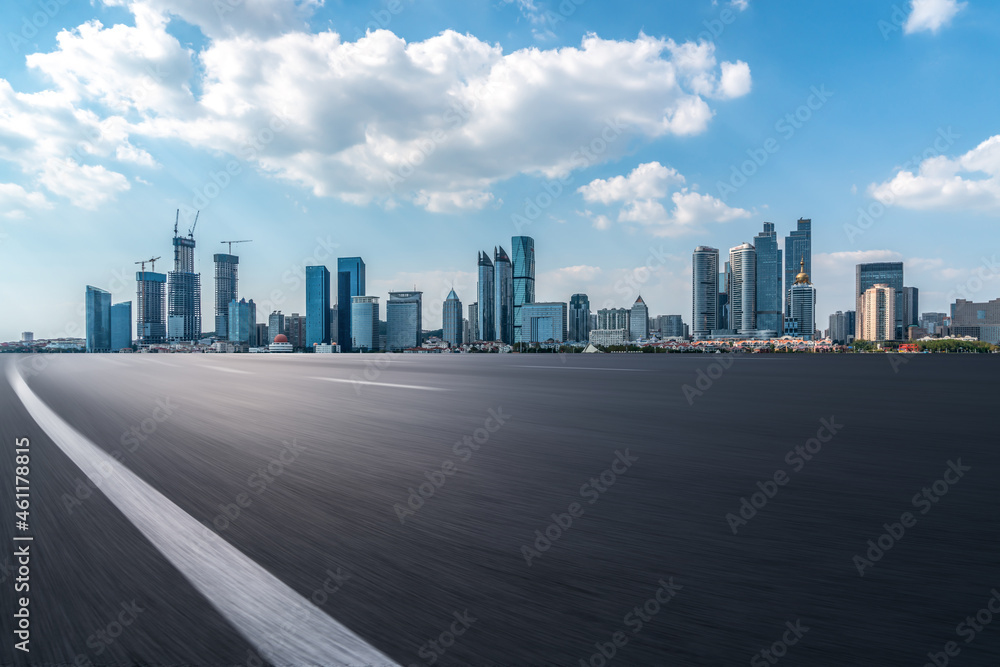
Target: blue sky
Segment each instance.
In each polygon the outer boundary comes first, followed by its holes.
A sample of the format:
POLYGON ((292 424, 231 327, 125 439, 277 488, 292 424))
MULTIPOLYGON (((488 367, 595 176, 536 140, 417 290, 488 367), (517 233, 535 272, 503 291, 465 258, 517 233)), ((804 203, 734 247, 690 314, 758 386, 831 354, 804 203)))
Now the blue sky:
POLYGON ((425 292, 425 326, 440 326, 441 303, 453 285, 465 305, 474 300, 476 254, 524 233, 536 239, 538 300, 567 300, 575 292, 589 293, 593 307, 630 305, 640 291, 652 314, 680 313, 690 322, 690 252, 702 243, 726 250, 752 238, 770 220, 783 238, 801 216, 813 219, 813 270, 821 327, 830 311, 852 309, 854 265, 860 261, 903 260, 907 284, 921 288, 921 311, 945 311, 953 298, 987 300, 1000 296, 996 222, 1000 201, 1000 71, 1000 5, 982 0, 878 0, 788 3, 763 0, 607 3, 590 0, 496 0, 492 2, 252 0, 95 0, 91 3, 17 0, 4 12, 0 69, 0 340, 14 340, 23 329, 42 337, 82 334, 84 285, 112 290, 114 302, 134 299, 133 261, 162 255, 156 270, 168 270, 174 212, 179 207, 184 230, 201 209, 197 233, 205 328, 212 327, 212 256, 227 239, 254 239, 241 247, 241 295, 258 301, 258 311, 304 312, 303 266, 360 254, 366 261, 370 295, 417 287, 425 292))

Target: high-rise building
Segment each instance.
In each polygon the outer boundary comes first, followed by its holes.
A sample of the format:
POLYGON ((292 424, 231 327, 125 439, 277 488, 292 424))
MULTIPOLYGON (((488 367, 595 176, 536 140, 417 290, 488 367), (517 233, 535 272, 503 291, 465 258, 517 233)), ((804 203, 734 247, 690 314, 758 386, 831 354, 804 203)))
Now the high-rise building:
POLYGON ((87 285, 86 290, 85 302, 86 310, 86 351, 91 353, 111 351, 111 294, 105 290, 87 285))
POLYGON ((730 327, 740 333, 745 333, 756 330, 756 252, 754 246, 748 243, 744 243, 730 249, 730 257, 731 276, 730 281, 730 327))
POLYGON ((945 324, 945 322, 949 317, 947 313, 935 312, 933 313, 922 313, 920 320, 920 326, 928 331, 929 334, 937 333, 945 324))
POLYGON ((634 303, 631 309, 630 318, 630 340, 636 341, 649 339, 649 327, 648 308, 640 295, 634 303))
POLYGON ((228 340, 228 325, 229 303, 238 298, 238 273, 239 257, 231 254, 218 253, 214 255, 215 269, 215 337, 222 340, 228 340))
POLYGON ((451 347, 458 347, 462 345, 464 335, 462 314, 463 314, 461 301, 453 289, 449 293, 443 305, 442 318, 442 337, 445 342, 449 343, 451 347))
POLYGON ((695 338, 706 338, 710 335, 711 331, 719 328, 718 314, 719 302, 719 253, 718 249, 706 246, 699 246, 694 250, 692 262, 692 333, 695 338))
POLYGON ((462 319, 462 329, 463 333, 462 337, 464 342, 463 344, 467 344, 473 341, 474 339, 472 335, 471 324, 470 319, 462 319))
POLYGON ((896 331, 897 316, 895 311, 896 301, 896 291, 893 286, 883 283, 878 283, 866 289, 859 298, 856 322, 856 338, 860 340, 875 341, 897 340, 896 331))
MULTIPOLYGON (((856 296, 859 300, 867 290, 877 284, 889 285, 894 291, 894 298, 893 311, 895 318, 895 334, 888 340, 900 340, 904 338, 903 315, 903 294, 904 268, 902 262, 875 262, 858 264, 856 268, 856 296)), ((857 310, 859 319, 862 311, 860 305, 857 310)), ((862 338, 859 334, 858 338, 862 338)))
POLYGON ((849 344, 854 340, 856 323, 855 311, 838 311, 830 316, 829 320, 830 336, 833 343, 838 344, 849 344))
POLYGON ((378 297, 363 295, 351 297, 351 331, 352 335, 351 350, 357 352, 371 352, 380 350, 379 321, 379 308, 378 297))
POLYGON ((569 307, 568 340, 576 342, 589 341, 590 321, 591 315, 589 297, 585 294, 579 293, 571 296, 569 307))
POLYGON ((253 300, 242 299, 238 301, 234 300, 230 302, 228 318, 229 342, 251 345, 254 341, 256 333, 256 307, 253 300))
POLYGON ((903 288, 903 322, 902 322, 904 333, 907 328, 911 326, 919 326, 919 289, 915 287, 904 287, 903 288))
POLYGON ((287 338, 286 329, 285 316, 279 311, 273 311, 268 318, 268 343, 273 342, 276 336, 283 335, 287 338))
POLYGON ((593 330, 597 328, 598 318, 597 314, 592 312, 590 316, 590 330, 593 330))
POLYGON ((786 316, 790 316, 791 306, 789 289, 794 283, 796 275, 800 272, 800 264, 804 263, 806 273, 811 275, 811 219, 800 218, 797 223, 797 228, 789 233, 785 238, 784 251, 784 282, 785 290, 784 299, 786 316))
POLYGON ((335 343, 339 344, 339 313, 338 306, 334 303, 329 312, 329 322, 331 339, 331 343, 335 343))
POLYGON ((815 287, 810 283, 809 274, 805 271, 803 258, 800 262, 800 271, 796 276, 795 281, 789 290, 791 307, 791 317, 797 324, 797 332, 799 337, 806 340, 813 340, 817 338, 817 333, 815 327, 815 315, 816 293, 815 287))
POLYGON ((524 343, 544 343, 550 341, 560 343, 565 342, 568 334, 567 325, 567 304, 560 302, 536 302, 528 304, 523 304, 522 337, 524 343))
POLYGON ((136 273, 137 287, 137 334, 140 345, 161 344, 166 341, 166 319, 165 296, 166 274, 147 271, 140 271, 136 273))
MULTIPOLYGON (((353 334, 353 298, 365 295, 366 285, 366 273, 365 264, 360 257, 351 257, 347 258, 338 258, 338 331, 337 336, 342 352, 352 352, 353 334)), ((371 346, 367 346, 369 350, 375 349, 371 346)))
POLYGON ((681 315, 666 315, 657 317, 658 323, 657 327, 662 338, 681 338, 685 337, 684 326, 681 315))
POLYGON ((122 349, 131 347, 132 343, 132 302, 128 301, 115 304, 111 306, 110 315, 111 337, 111 350, 116 352, 122 349))
POLYGON ((492 341, 497 339, 495 323, 496 310, 495 277, 494 265, 487 252, 480 252, 478 256, 478 281, 477 285, 478 307, 478 326, 479 340, 492 341))
POLYGON ((390 292, 386 307, 387 325, 387 331, 386 350, 391 351, 398 351, 420 346, 422 339, 422 292, 411 291, 409 292, 390 292))
POLYGON ((202 337, 200 275, 194 271, 194 255, 195 243, 192 230, 186 238, 180 236, 175 223, 173 242, 174 252, 174 267, 172 272, 168 273, 168 321, 176 322, 168 337, 172 340, 187 341, 197 341, 202 337))
POLYGON ((26 331, 21 333, 21 343, 29 343, 33 342, 34 338, 34 332, 26 331))
POLYGON ((311 351, 315 344, 329 344, 331 340, 329 313, 331 307, 330 272, 325 265, 306 266, 306 325, 305 348, 311 351))
POLYGON ((256 331, 255 339, 253 345, 256 347, 264 347, 273 342, 273 338, 269 338, 269 323, 265 322, 261 323, 257 323, 255 327, 256 331))
POLYGON ((513 277, 511 261, 505 250, 501 246, 494 252, 495 280, 495 296, 494 301, 495 309, 494 322, 496 339, 508 344, 513 344, 514 340, 513 299, 513 277))
POLYGON ((1000 299, 996 299, 986 302, 974 302, 959 298, 951 307, 952 313, 951 324, 954 334, 961 336, 970 335, 980 340, 994 344, 1000 343, 1000 299))
POLYGON ((597 313, 597 322, 594 328, 604 330, 614 330, 623 329, 630 333, 631 327, 631 310, 624 308, 614 308, 610 309, 600 309, 597 313))
POLYGON ((294 313, 284 318, 285 322, 283 331, 295 351, 299 351, 312 350, 312 346, 307 343, 308 339, 308 322, 309 318, 298 313, 294 313))
POLYGON ((513 260, 512 264, 513 278, 513 320, 514 342, 521 342, 521 318, 520 309, 523 304, 535 302, 535 261, 534 242, 533 238, 526 236, 513 236, 512 241, 513 260))
POLYGON ((778 239, 773 223, 763 222, 763 229, 754 239, 754 246, 756 250, 756 326, 757 330, 769 330, 781 335, 783 316, 783 300, 782 283, 783 273, 782 250, 778 248, 778 239))
POLYGON ((480 323, 478 304, 478 302, 468 305, 468 315, 470 335, 467 337, 466 342, 471 343, 475 341, 482 340, 479 327, 480 323))

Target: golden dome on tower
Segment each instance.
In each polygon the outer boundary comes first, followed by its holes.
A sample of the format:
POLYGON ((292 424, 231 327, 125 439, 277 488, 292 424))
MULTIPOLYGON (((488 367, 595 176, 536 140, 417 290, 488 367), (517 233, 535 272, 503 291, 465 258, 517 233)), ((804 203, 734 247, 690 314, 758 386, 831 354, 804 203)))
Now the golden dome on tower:
POLYGON ((804 265, 804 257, 802 257, 800 261, 800 273, 796 277, 795 284, 810 284, 810 276, 805 272, 804 265))

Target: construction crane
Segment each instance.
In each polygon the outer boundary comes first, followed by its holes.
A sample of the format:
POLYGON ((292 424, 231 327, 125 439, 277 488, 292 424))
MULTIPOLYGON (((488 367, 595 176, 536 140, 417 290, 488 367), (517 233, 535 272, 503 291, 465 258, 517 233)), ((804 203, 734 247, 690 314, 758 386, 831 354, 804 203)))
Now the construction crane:
POLYGON ((151 264, 151 269, 155 271, 155 262, 161 258, 159 256, 148 260, 138 261, 134 263, 141 265, 140 297, 139 312, 139 335, 140 345, 145 342, 145 325, 144 318, 146 306, 145 285, 146 280, 145 273, 145 265, 147 262, 151 264))
POLYGON ((197 225, 200 214, 200 210, 196 212, 196 216, 193 224, 188 233, 189 238, 193 239, 194 232, 197 225))
POLYGON ((179 215, 179 209, 177 209, 175 220, 174 235, 176 238, 178 233, 179 215))
POLYGON ((242 243, 248 242, 252 242, 252 240, 239 240, 235 241, 224 241, 219 243, 228 244, 229 247, 228 254, 232 255, 232 245, 242 243))

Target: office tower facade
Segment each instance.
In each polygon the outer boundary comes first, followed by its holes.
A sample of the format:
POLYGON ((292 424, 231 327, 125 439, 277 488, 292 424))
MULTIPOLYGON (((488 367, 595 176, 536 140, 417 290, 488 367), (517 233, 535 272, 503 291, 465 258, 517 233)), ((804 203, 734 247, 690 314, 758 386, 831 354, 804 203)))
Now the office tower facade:
POLYGON ((648 308, 640 295, 631 307, 630 318, 630 340, 636 341, 649 339, 649 327, 648 308))
POLYGON ((287 339, 285 317, 280 311, 273 311, 268 318, 268 343, 273 342, 276 336, 281 335, 285 335, 287 339))
POLYGON ((478 281, 477 285, 478 309, 478 327, 480 340, 487 341, 492 341, 497 339, 495 324, 496 311, 495 306, 495 274, 493 262, 487 252, 480 252, 478 258, 478 281))
POLYGON ((853 341, 855 334, 855 328, 856 324, 855 315, 855 311, 837 312, 829 316, 829 325, 830 337, 833 343, 846 345, 853 341))
POLYGON ((273 342, 273 338, 269 337, 269 322, 263 322, 261 323, 257 323, 255 329, 256 329, 255 346, 265 347, 266 346, 273 342))
POLYGON ((366 285, 366 271, 365 264, 360 257, 351 257, 347 258, 338 258, 338 331, 337 336, 342 352, 352 352, 353 332, 353 318, 352 313, 354 297, 365 295, 366 285))
POLYGON ((469 319, 463 318, 462 331, 463 329, 463 344, 467 344, 473 341, 471 323, 469 319))
POLYGON ((85 299, 86 321, 86 348, 87 353, 106 352, 112 351, 111 334, 111 294, 105 290, 87 285, 85 299))
POLYGON ((34 338, 34 332, 26 331, 21 333, 21 343, 29 343, 33 342, 34 338))
POLYGON ((301 351, 312 350, 312 346, 308 344, 308 316, 303 316, 298 313, 294 313, 284 317, 285 322, 283 332, 295 351, 301 351))
POLYGON ((591 316, 589 299, 587 295, 579 293, 571 296, 569 307, 568 340, 576 342, 583 342, 589 340, 590 323, 591 316))
POLYGON ((897 318, 895 310, 896 302, 896 289, 891 285, 880 283, 867 288, 860 297, 856 321, 856 339, 871 341, 878 341, 897 340, 897 318))
POLYGON ((730 327, 740 333, 750 332, 756 330, 756 252, 754 246, 747 242, 730 249, 730 266, 731 270, 730 287, 730 327))
POLYGON ((804 268, 804 260, 800 260, 800 271, 796 276, 795 281, 789 290, 791 309, 791 317, 797 324, 797 333, 803 340, 813 340, 817 337, 815 327, 815 314, 816 292, 815 287, 811 284, 809 275, 804 268))
POLYGON ((391 351, 398 351, 410 348, 419 347, 422 341, 422 292, 413 291, 409 292, 389 292, 389 300, 386 305, 387 327, 386 350, 391 351))
POLYGON ((511 260, 502 246, 495 250, 494 258, 495 276, 495 294, 494 301, 495 309, 494 322, 496 339, 508 344, 513 344, 514 340, 513 302, 513 276, 511 260))
POLYGON ((986 302, 974 302, 959 298, 951 307, 952 314, 951 323, 954 334, 960 336, 972 336, 980 340, 994 344, 1000 343, 1000 299, 996 299, 986 302))
POLYGON ((754 239, 754 246, 756 250, 756 329, 761 330, 769 330, 781 335, 783 318, 783 252, 778 247, 778 239, 773 223, 763 222, 763 229, 754 239))
POLYGON ((351 310, 351 330, 352 334, 351 351, 358 352, 371 352, 380 350, 379 317, 379 308, 378 297, 363 295, 352 297, 351 310))
POLYGON ((468 305, 468 310, 469 330, 470 334, 466 342, 471 343, 475 341, 482 340, 479 327, 479 315, 478 302, 468 305))
POLYGON ((800 272, 800 266, 804 261, 805 273, 811 275, 811 219, 800 218, 797 222, 797 227, 786 236, 783 250, 785 270, 784 282, 785 290, 784 299, 786 316, 790 317, 791 306, 789 289, 794 283, 796 275, 800 272))
POLYGON ((173 241, 174 255, 174 269, 168 275, 168 319, 176 322, 169 336, 172 340, 189 341, 197 341, 202 336, 200 274, 194 272, 194 257, 195 241, 191 233, 187 238, 179 236, 175 225, 173 241))
POLYGON ((320 265, 306 266, 306 325, 305 348, 311 350, 315 344, 327 344, 331 343, 330 321, 329 314, 331 306, 330 273, 326 266, 320 265))
POLYGON ((162 273, 140 271, 136 273, 137 287, 137 334, 140 344, 163 344, 166 340, 166 314, 165 299, 166 275, 162 273))
POLYGON ((922 313, 920 320, 920 326, 928 331, 929 334, 933 334, 938 332, 944 325, 948 317, 947 313, 934 312, 936 313, 922 313))
POLYGON ((611 309, 598 309, 596 329, 607 330, 612 330, 623 329, 630 333, 631 327, 631 310, 624 308, 615 308, 611 309))
POLYGON ((254 342, 256 334, 256 307, 253 300, 242 299, 238 301, 234 300, 230 302, 228 317, 229 331, 229 342, 249 345, 254 342))
POLYGON ((560 302, 536 302, 523 305, 523 343, 541 343, 552 342, 561 343, 566 341, 568 333, 567 316, 567 304, 560 302))
POLYGON ((228 323, 229 303, 238 299, 238 273, 239 257, 235 255, 220 253, 213 256, 215 267, 215 337, 221 340, 228 340, 228 323))
POLYGON ((911 326, 919 326, 919 289, 915 287, 905 287, 904 285, 902 298, 903 306, 903 333, 905 333, 907 328, 911 326))
POLYGON ((452 347, 458 347, 462 345, 464 340, 463 313, 462 304, 453 288, 449 293, 443 305, 442 316, 442 339, 452 347))
POLYGON ((330 309, 329 314, 329 325, 330 329, 331 343, 335 343, 339 344, 339 312, 338 307, 335 303, 330 309))
POLYGON ((535 302, 535 261, 534 242, 533 238, 526 236, 513 236, 512 240, 513 304, 513 328, 514 342, 521 342, 521 305, 535 302))
POLYGON ((116 352, 122 349, 130 348, 132 344, 132 302, 128 301, 112 305, 110 313, 111 339, 111 349, 116 352))
POLYGON ((682 338, 685 336, 684 325, 681 315, 667 315, 658 317, 658 323, 657 327, 662 338, 682 338))
MULTIPOLYGON (((887 285, 894 290, 894 299, 893 310, 895 318, 895 331, 893 337, 878 340, 899 340, 903 338, 904 329, 903 322, 903 295, 904 267, 902 262, 876 262, 859 264, 856 268, 856 296, 859 300, 867 290, 877 284, 887 285)), ((860 318, 861 309, 860 305, 857 309, 860 318)))
POLYGON ((712 331, 719 328, 718 316, 719 300, 719 253, 718 249, 706 246, 699 246, 694 251, 692 261, 692 333, 695 338, 708 338, 712 331))

